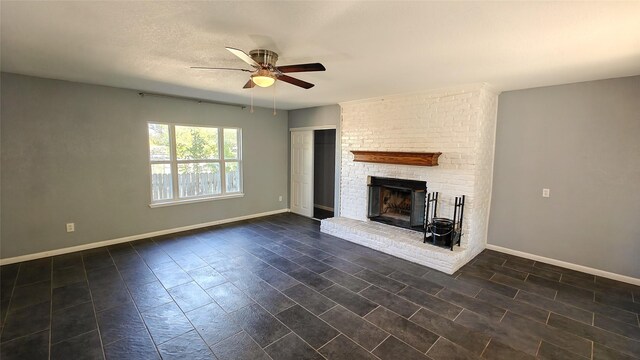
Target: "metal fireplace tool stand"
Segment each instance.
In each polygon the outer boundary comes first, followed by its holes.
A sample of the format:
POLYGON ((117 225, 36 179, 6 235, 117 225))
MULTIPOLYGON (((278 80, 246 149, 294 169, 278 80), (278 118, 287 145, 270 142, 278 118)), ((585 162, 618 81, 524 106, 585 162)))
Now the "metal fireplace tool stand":
POLYGON ((453 251, 454 244, 460 246, 462 234, 463 217, 465 198, 465 194, 460 197, 455 197, 453 219, 437 217, 437 212, 439 193, 435 192, 427 194, 425 217, 424 236, 423 244, 430 238, 433 245, 438 245, 448 247, 453 251), (430 232, 430 236, 426 235, 430 232))

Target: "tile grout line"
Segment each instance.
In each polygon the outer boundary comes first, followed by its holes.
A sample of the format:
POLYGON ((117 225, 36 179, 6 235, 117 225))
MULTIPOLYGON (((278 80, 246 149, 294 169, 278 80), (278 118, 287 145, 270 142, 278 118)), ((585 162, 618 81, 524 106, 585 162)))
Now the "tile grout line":
MULTIPOLYGON (((343 306, 339 304, 337 304, 334 308, 338 306, 340 306, 347 311, 352 314, 358 317, 363 321, 381 331, 385 333, 386 334, 390 334, 389 332, 383 329, 377 325, 371 322, 367 319, 362 316, 362 317, 350 310, 343 306)), ((334 327, 332 326, 334 325, 328 324, 332 327, 338 331, 350 340, 362 347, 359 343, 350 337, 334 327)), ((376 347, 378 346, 391 335, 389 335, 382 341, 376 347)), ((371 311, 371 312, 375 311, 375 309, 371 311)), ((369 314, 369 313, 365 315, 365 316, 369 314)), ((323 320, 324 322, 324 319, 320 319, 323 320)), ((379 304, 378 307, 380 306, 379 304)))
POLYGON ((17 286, 18 278, 21 270, 23 266, 23 262, 18 264, 18 269, 15 276, 14 283, 12 287, 8 305, 7 306, 7 312, 2 320, 1 318, 0 321, 3 325, 1 330, 0 331, 0 339, 4 332, 7 324, 6 321, 8 319, 9 311, 11 307, 15 290, 17 286))
POLYGON ((506 316, 509 311, 508 309, 506 310, 505 311, 505 312, 502 316, 500 320, 499 319, 498 323, 501 323, 504 318, 505 316, 506 318, 506 316))
MULTIPOLYGON (((211 351, 213 354, 213 347, 220 344, 221 343, 228 340, 233 337, 243 332, 246 333, 246 331, 240 327, 240 331, 234 333, 230 335, 219 340, 211 345, 208 344, 196 329, 190 331, 196 331, 196 332, 201 340, 202 339, 204 343, 211 351)), ((247 333, 247 335, 251 340, 255 342, 251 336, 247 333)), ((261 348, 262 349, 259 345, 259 344, 255 343, 261 348)), ((190 323, 192 322, 188 319, 190 323)), ((166 343, 165 341, 163 344, 166 343)))
MULTIPOLYGON (((477 291, 473 297, 473 298, 477 298, 480 293, 485 289, 481 287, 480 287, 478 291, 477 291)), ((517 291, 516 294, 517 296, 517 291)), ((514 298, 515 300, 515 295, 514 298)), ((519 289, 518 290, 519 292, 519 289)))
MULTIPOLYGON (((327 341, 321 346, 316 349, 315 349, 318 353, 319 351, 319 350, 331 342, 338 337, 342 335, 342 332, 338 331, 340 330, 335 329, 338 333, 338 334, 334 336, 334 337, 327 341)), ((327 325, 331 326, 330 324, 327 325)))
MULTIPOLYGON (((376 304, 377 306, 373 309, 367 313, 363 316, 360 317, 363 318, 363 319, 370 314, 380 307, 382 306, 380 304, 376 304)), ((356 314, 357 315, 359 316, 360 315, 356 314)), ((349 310, 348 308, 347 310, 349 310)))
MULTIPOLYGON (((268 358, 274 360, 278 360, 273 358, 257 343, 244 329, 240 332, 244 332, 247 336, 258 348, 262 350, 263 353, 267 355, 268 358)), ((215 354, 212 348, 212 354, 213 352, 215 357, 215 354)))
MULTIPOLYGON (((419 352, 420 353, 425 354, 420 350, 415 347, 402 339, 398 337, 394 336, 397 340, 401 342, 407 346, 419 352)), ((434 335, 438 336, 439 339, 439 335, 430 330, 426 329, 420 325, 416 324, 416 323, 409 320, 406 320, 417 326, 425 330, 434 335)), ((394 335, 384 329, 380 329, 390 334, 390 337, 394 335)), ((378 346, 384 342, 383 340, 378 346)))
MULTIPOLYGON (((6 344, 14 341, 19 339, 23 339, 29 336, 45 331, 49 330, 47 329, 42 329, 32 332, 28 333, 24 335, 19 336, 7 341, 2 342, 0 345, 0 350, 2 347, 2 346, 6 344)), ((45 302, 41 302, 40 304, 44 303, 45 302)))
MULTIPOLYGON (((604 332, 608 335, 613 335, 619 337, 625 338, 626 340, 630 340, 634 342, 638 342, 638 340, 606 329, 599 327, 590 325, 583 322, 575 320, 560 314, 556 314, 556 315, 564 317, 574 322, 576 322, 583 326, 586 326, 595 329, 595 330, 604 332)), ((596 341, 573 332, 559 328, 557 328, 565 332, 576 336, 591 342, 595 343, 596 341)), ((613 348, 606 345, 601 342, 597 342, 604 346, 623 353, 625 352, 613 348)))
MULTIPOLYGON (((287 329, 290 331, 279 339, 262 348, 263 350, 265 349, 279 340, 292 333, 299 338, 312 349, 316 352, 317 352, 315 348, 304 339, 300 336, 288 326, 285 324, 279 319, 260 304, 256 302, 255 304, 261 308, 266 312, 272 316, 273 318, 287 329)), ((340 331, 334 328, 329 324, 325 322, 326 324, 332 328, 340 333, 340 331)), ((299 306, 312 314, 309 310, 303 307, 296 302, 299 306)), ((316 316, 319 320, 324 322, 325 321, 316 316)), ((243 329, 244 330, 241 326, 239 327, 243 329)))
MULTIPOLYGON (((265 349, 282 339, 292 333, 295 334, 292 330, 287 327, 287 329, 290 331, 284 335, 280 337, 268 344, 263 347, 258 344, 259 347, 264 350, 265 349)), ((253 336, 252 338, 247 332, 247 334, 253 341, 253 336)), ((246 332, 244 329, 242 330, 246 332)), ((296 335, 297 337, 297 334, 296 335)))
MULTIPOLYGON (((139 319, 145 327, 146 331, 154 346, 155 353, 162 358, 157 347, 160 344, 156 344, 151 333, 148 326, 144 320, 142 313, 139 308, 137 303, 135 302, 128 285, 124 279, 118 267, 114 261, 111 255, 111 251, 107 248, 106 249, 110 259, 118 274, 119 278, 122 282, 136 310, 139 319)), ((137 254, 137 250, 129 243, 129 244, 137 254)), ((149 268, 153 274, 157 278, 155 272, 150 268, 149 268)), ((153 239, 150 240, 157 245, 153 239)), ((169 292, 169 296, 173 299, 173 298, 169 292)), ((166 290, 168 294, 168 289, 167 291, 165 287, 165 292, 166 290)), ((164 285, 160 284, 164 287, 164 285)), ((160 249, 163 251, 165 250, 160 249)), ((83 260, 84 263, 84 257, 83 260)), ((182 311, 182 309, 179 310, 182 311)), ((87 279, 88 281, 88 276, 87 279)), ((106 355, 105 358, 106 360, 106 355)))
POLYGON ((435 345, 438 341, 443 338, 443 337, 437 334, 435 334, 439 336, 438 337, 434 343, 432 344, 431 345, 423 354, 428 354, 428 353, 435 345))
MULTIPOLYGON (((606 332, 607 334, 611 334, 616 336, 621 337, 632 340, 634 342, 640 342, 640 340, 633 338, 623 334, 617 333, 613 331, 597 326, 593 325, 591 325, 594 328, 594 329, 606 332)), ((569 318, 569 319, 577 322, 578 321, 569 318)), ((628 324, 626 325, 632 326, 634 326, 630 324, 628 324)), ((589 325, 587 325, 587 326, 591 326, 589 325)))
MULTIPOLYGON (((50 314, 50 327, 49 329, 42 329, 19 336, 7 341, 2 342, 2 344, 14 341, 15 340, 22 339, 35 334, 45 331, 49 330, 49 336, 51 339, 51 325, 52 319, 50 314)), ((72 307, 89 303, 91 300, 75 305, 66 307, 67 308, 60 309, 60 311, 68 309, 72 307)), ((26 285, 24 285, 24 287, 31 286, 29 285, 45 282, 46 280, 42 281, 40 281, 26 285)), ((37 305, 42 304, 46 301, 43 301, 32 305, 37 305)), ((62 341, 54 343, 57 344, 61 342, 62 341)), ((74 338, 77 336, 74 336, 70 338, 74 338)), ((52 311, 50 307, 50 313, 52 311)), ((6 328, 6 323, 5 326, 6 328)), ((0 347, 1 349, 1 344, 0 347)))
POLYGON ((404 284, 403 283, 404 287, 392 294, 398 295, 397 294, 409 287, 409 285, 404 284))
MULTIPOLYGON (((317 315, 316 317, 338 332, 338 335, 329 341, 318 348, 318 350, 326 345, 334 339, 342 335, 366 351, 366 349, 356 341, 336 328, 331 324, 326 321, 319 316, 321 315, 317 315)), ((376 325, 361 317, 363 321, 364 321, 385 333, 389 333, 384 330, 380 328, 376 325)), ((332 308, 324 312, 323 314, 338 306, 342 306, 336 303, 332 308)), ((299 304, 297 304, 306 310, 310 311, 299 304)), ((342 307, 347 311, 351 312, 349 309, 342 307)), ((293 330, 292 333, 297 335, 293 330)), ((354 313, 357 317, 359 315, 354 313)), ((383 341, 375 347, 380 345, 383 341)), ((390 334, 387 338, 391 336, 390 334)))
MULTIPOLYGON (((320 317, 325 314, 332 310, 338 306, 340 305, 338 303, 334 303, 336 304, 334 305, 330 308, 315 316, 320 317)), ((297 304, 304 308, 303 306, 296 302, 296 304, 297 304)), ((308 309, 305 308, 307 311, 308 309)))
POLYGON ((410 315, 410 316, 406 318, 407 320, 411 321, 411 318, 419 312, 419 311, 423 308, 419 306, 417 310, 410 315))
POLYGON ((461 307, 461 311, 454 317, 455 318, 450 321, 455 322, 456 319, 464 312, 465 308, 461 307))
POLYGON ((106 359, 105 346, 102 337, 99 324, 98 324, 96 308, 93 296, 93 293, 89 284, 88 275, 85 266, 84 262, 84 258, 80 252, 81 263, 82 261, 82 267, 85 277, 86 284, 89 294, 93 310, 93 312, 97 333, 100 343, 101 351, 104 359, 106 359))
MULTIPOLYGON (((237 325, 240 329, 241 330, 229 336, 219 340, 219 341, 211 345, 208 344, 197 329, 197 325, 196 327, 191 320, 183 310, 179 307, 175 301, 175 300, 171 301, 176 304, 183 315, 192 327, 194 329, 187 332, 187 333, 191 331, 195 331, 199 337, 215 357, 215 354, 212 348, 214 346, 236 335, 241 332, 246 332, 242 327, 242 326, 237 325)), ((202 290, 211 298, 212 302, 192 310, 190 311, 196 310, 213 303, 220 307, 223 311, 226 316, 229 316, 229 312, 228 312, 223 308, 217 302, 207 291, 208 290, 202 290)), ((233 286, 235 287, 235 286, 230 280, 220 273, 218 271, 218 273, 226 279, 225 283, 229 283, 233 286)), ((161 284, 169 296, 173 299, 173 295, 172 297, 168 290, 169 289, 166 289, 162 283, 161 284)), ((180 336, 185 335, 183 334, 182 334, 164 342, 163 344, 167 342, 180 336)), ((247 333, 247 335, 251 340, 255 342, 255 340, 247 333)), ((158 344, 157 346, 156 344, 156 351, 159 352, 157 349, 158 344)), ((271 358, 267 353, 263 351, 270 358, 271 358)), ((215 270, 210 264, 209 266, 215 270)), ((143 323, 146 325, 143 318, 143 323)), ((200 286, 197 282, 195 283, 199 286, 200 286)), ((256 343, 258 347, 262 348, 256 343)), ((175 285, 178 286, 183 285, 181 284, 179 285, 175 285)), ((242 292, 242 290, 238 289, 238 290, 242 292)), ((155 345, 155 341, 152 340, 155 345)), ((218 286, 223 284, 218 284, 220 285, 215 285, 218 286)), ((186 275, 190 276, 188 273, 186 275)), ((208 264, 206 261, 204 262, 208 264)), ((244 308, 243 306, 241 309, 244 308)), ((238 308, 236 311, 239 310, 238 308)), ((216 286, 211 287, 212 288, 216 286)), ((154 275, 155 277, 155 272, 154 275)), ((249 306, 251 305, 246 305, 249 306)))
POLYGON ((374 351, 383 343, 390 337, 392 336, 391 334, 387 332, 388 336, 387 336, 377 345, 370 351, 369 352, 373 354, 374 351))
POLYGON ((488 349, 489 345, 493 339, 493 337, 490 337, 489 340, 485 346, 483 350, 480 355, 481 358, 482 356, 486 351, 488 349))
MULTIPOLYGON (((68 338, 66 338, 55 343, 52 343, 52 345, 56 345, 68 340, 78 338, 81 336, 88 334, 97 330, 90 330, 73 336, 68 338)), ((82 303, 85 304, 87 303, 82 303)))
MULTIPOLYGON (((368 285, 367 287, 357 292, 354 292, 354 293, 363 297, 366 298, 364 295, 360 294, 364 291, 374 286, 375 285, 368 285)), ((351 290, 347 288, 343 286, 345 289, 349 290, 351 290)), ((367 298, 369 301, 370 299, 367 298)))

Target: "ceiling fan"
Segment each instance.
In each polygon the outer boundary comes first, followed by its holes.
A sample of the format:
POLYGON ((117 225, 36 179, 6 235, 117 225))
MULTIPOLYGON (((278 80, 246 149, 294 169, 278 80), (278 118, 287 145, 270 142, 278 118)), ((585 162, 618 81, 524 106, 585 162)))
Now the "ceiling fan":
POLYGON ((248 54, 241 50, 229 47, 226 47, 226 49, 248 64, 253 67, 253 70, 238 68, 198 67, 200 66, 190 67, 193 69, 218 70, 230 70, 250 72, 251 76, 249 80, 244 86, 244 88, 252 88, 256 85, 260 87, 268 87, 274 84, 277 79, 306 89, 312 88, 315 85, 284 74, 286 73, 320 71, 326 71, 325 67, 321 63, 316 63, 276 66, 278 58, 278 54, 272 51, 264 49, 251 50, 248 54))

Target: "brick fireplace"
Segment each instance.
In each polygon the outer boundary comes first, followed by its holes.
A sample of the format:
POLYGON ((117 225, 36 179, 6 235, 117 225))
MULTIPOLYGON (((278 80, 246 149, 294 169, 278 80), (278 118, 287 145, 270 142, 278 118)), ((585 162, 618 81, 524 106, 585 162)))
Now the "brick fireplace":
POLYGON ((321 231, 449 273, 453 273, 485 248, 490 202, 497 104, 497 94, 485 84, 479 84, 439 90, 342 103, 341 143, 342 147, 341 180, 341 205, 338 217, 322 220, 321 231), (438 191, 441 195, 439 215, 449 217, 455 196, 467 195, 462 246, 452 251, 422 243, 422 234, 408 229, 370 221, 369 204, 369 176, 384 178, 405 179, 427 183, 430 191, 438 191), (354 162, 353 151, 441 152, 438 166, 423 166, 354 162))

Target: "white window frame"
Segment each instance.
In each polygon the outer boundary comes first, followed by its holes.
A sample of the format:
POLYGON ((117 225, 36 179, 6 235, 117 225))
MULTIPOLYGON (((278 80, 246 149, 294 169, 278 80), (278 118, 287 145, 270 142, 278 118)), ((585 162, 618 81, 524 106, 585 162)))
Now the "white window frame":
POLYGON ((242 128, 229 126, 214 126, 198 124, 171 123, 155 121, 148 121, 146 130, 148 149, 147 155, 149 162, 149 181, 150 207, 159 207, 225 199, 242 197, 244 196, 243 185, 243 155, 242 128), (219 159, 208 160, 177 160, 175 128, 177 126, 208 128, 218 129, 218 149, 219 159), (194 163, 218 163, 220 170, 221 193, 214 195, 206 195, 183 198, 179 198, 178 167, 179 164, 191 164, 194 163), (168 125, 170 142, 170 160, 151 160, 151 149, 149 139, 149 124, 168 125), (171 166, 172 186, 172 199, 158 200, 153 201, 152 174, 151 167, 156 164, 167 164, 171 166), (237 130, 237 159, 224 159, 224 129, 237 130), (239 179, 239 191, 235 192, 226 192, 226 163, 231 162, 238 163, 239 179))

